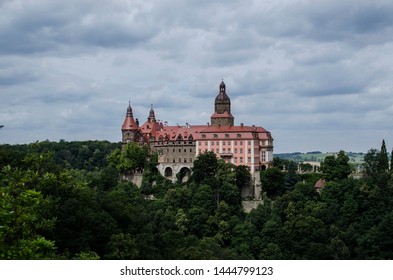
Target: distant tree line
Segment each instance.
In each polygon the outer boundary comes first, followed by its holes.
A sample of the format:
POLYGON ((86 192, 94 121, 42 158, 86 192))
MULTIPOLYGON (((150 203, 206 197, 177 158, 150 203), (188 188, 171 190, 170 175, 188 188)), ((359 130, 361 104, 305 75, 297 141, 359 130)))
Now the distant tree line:
POLYGON ((174 184, 156 172, 157 156, 148 154, 146 148, 132 143, 121 149, 120 144, 101 141, 71 142, 61 141, 57 143, 47 141, 24 145, 0 145, 0 259, 393 259, 393 253, 393 182, 391 165, 384 140, 380 150, 372 149, 365 155, 364 177, 360 179, 349 178, 352 168, 347 155, 343 150, 331 157, 326 157, 321 166, 321 173, 297 174, 297 163, 275 158, 273 167, 261 172, 264 202, 248 214, 243 211, 240 189, 252 181, 247 166, 235 166, 217 159, 214 153, 210 152, 199 155, 194 163, 193 173, 187 182, 182 182, 180 175, 174 184), (144 175, 140 189, 128 181, 120 180, 120 172, 142 171, 144 175), (314 185, 322 176, 326 184, 319 194, 314 185))

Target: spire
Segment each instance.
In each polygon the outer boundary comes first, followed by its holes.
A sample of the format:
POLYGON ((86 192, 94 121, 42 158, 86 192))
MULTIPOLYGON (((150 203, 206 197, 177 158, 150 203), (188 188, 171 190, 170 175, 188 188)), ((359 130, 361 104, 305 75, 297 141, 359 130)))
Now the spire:
POLYGON ((223 80, 222 81, 219 87, 219 93, 216 98, 215 100, 218 101, 218 100, 229 101, 230 103, 230 100, 227 94, 226 93, 226 86, 223 80))
POLYGON ((220 92, 225 92, 225 89, 226 87, 224 82, 222 78, 222 81, 220 85, 220 92))
POLYGON ((130 100, 129 103, 129 105, 127 109, 126 117, 133 117, 133 114, 132 109, 130 104, 130 100))
POLYGON ((151 122, 156 122, 155 115, 155 113, 153 109, 153 104, 151 104, 151 108, 149 114, 148 121, 151 122))
POLYGON ((124 122, 122 126, 122 130, 134 130, 138 129, 138 126, 135 121, 133 117, 133 114, 131 106, 129 100, 129 107, 128 105, 126 116, 124 122))

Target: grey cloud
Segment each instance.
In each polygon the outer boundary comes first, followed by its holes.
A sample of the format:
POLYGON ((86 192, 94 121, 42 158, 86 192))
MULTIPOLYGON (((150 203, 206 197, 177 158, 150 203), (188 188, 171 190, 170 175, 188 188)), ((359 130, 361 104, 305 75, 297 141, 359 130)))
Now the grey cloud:
POLYGON ((0 20, 0 83, 1 90, 0 117, 3 125, 1 142, 25 142, 48 139, 55 140, 108 139, 114 141, 120 141, 120 128, 130 99, 136 117, 142 122, 147 118, 150 104, 154 104, 157 117, 173 124, 180 123, 202 124, 210 121, 215 97, 222 78, 226 84, 236 122, 260 125, 271 131, 275 139, 275 151, 316 150, 351 147, 351 140, 355 150, 365 151, 382 138, 393 138, 390 120, 393 114, 392 83, 392 4, 388 1, 347 1, 325 0, 316 2, 307 0, 291 1, 184 1, 177 0, 151 1, 72 0, 68 1, 0 1, 0 10, 3 16, 0 20))
POLYGON ((35 2, 22 2, 18 5, 11 3, 4 5, 2 13, 6 15, 0 27, 0 35, 2 39, 0 45, 0 53, 21 54, 37 53, 49 51, 58 51, 63 46, 69 46, 112 47, 120 47, 131 48, 135 47, 140 43, 149 40, 153 35, 156 28, 143 11, 137 7, 129 6, 119 7, 114 4, 110 5, 110 1, 103 5, 104 1, 100 2, 96 5, 90 5, 89 1, 59 2, 52 2, 44 3, 39 1, 35 2))

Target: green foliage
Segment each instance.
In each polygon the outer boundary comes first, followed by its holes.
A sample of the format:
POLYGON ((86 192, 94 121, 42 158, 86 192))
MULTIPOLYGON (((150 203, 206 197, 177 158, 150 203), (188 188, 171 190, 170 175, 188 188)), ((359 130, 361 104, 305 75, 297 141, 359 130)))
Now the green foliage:
POLYGON ((261 171, 260 176, 261 177, 262 191, 266 193, 268 197, 274 197, 282 195, 285 191, 285 174, 278 167, 274 167, 266 170, 261 171))
POLYGON ((218 161, 216 156, 213 152, 209 151, 199 155, 196 159, 193 164, 193 168, 192 172, 193 172, 191 179, 197 183, 199 184, 200 183, 213 177, 216 173, 216 172, 218 165, 218 161))
POLYGON ((323 173, 324 178, 329 181, 336 180, 343 180, 347 178, 350 174, 352 172, 352 168, 350 164, 349 163, 349 159, 345 152, 344 151, 340 151, 337 155, 338 156, 327 156, 321 165, 321 170, 323 173))
POLYGON ((125 145, 121 151, 117 149, 108 157, 108 161, 121 173, 128 173, 132 171, 134 172, 143 170, 148 161, 148 149, 146 145, 142 146, 134 142, 130 142, 125 145))
POLYGON ((45 212, 48 208, 49 200, 45 198, 40 192, 27 187, 31 182, 32 178, 29 173, 6 166, 1 170, 0 177, 1 181, 0 190, 0 259, 46 259, 54 257, 55 247, 54 242, 46 239, 40 234, 53 227, 53 220, 50 220, 45 217, 45 212))
POLYGON ((277 166, 261 172, 262 189, 267 195, 259 206, 248 214, 242 210, 240 189, 249 184, 251 179, 247 167, 227 164, 210 153, 200 155, 193 169, 194 173, 188 182, 173 183, 156 173, 154 156, 148 157, 145 148, 130 145, 122 151, 115 145, 97 142, 76 143, 63 141, 59 143, 46 142, 27 145, 2 146, 0 154, 0 259, 74 259, 78 260, 107 259, 392 259, 393 246, 391 241, 393 217, 393 175, 382 167, 380 151, 371 152, 365 156, 366 178, 357 180, 348 177, 350 166, 346 154, 341 152, 335 157, 326 159, 324 174, 329 180, 319 194, 313 186, 321 174, 296 174, 296 165, 291 166, 291 161, 276 160, 277 166), (131 183, 119 180, 118 171, 145 170, 141 189, 131 183), (285 170, 279 169, 285 165, 285 170))
POLYGON ((390 175, 388 171, 389 167, 388 155, 386 149, 385 141, 383 140, 381 148, 381 151, 374 149, 370 149, 367 153, 364 158, 364 165, 363 163, 365 177, 369 184, 375 184, 383 188, 387 185, 390 175))
POLYGON ((379 160, 378 158, 379 166, 379 172, 387 172, 389 169, 389 161, 386 146, 384 139, 382 142, 380 154, 379 152, 379 160))

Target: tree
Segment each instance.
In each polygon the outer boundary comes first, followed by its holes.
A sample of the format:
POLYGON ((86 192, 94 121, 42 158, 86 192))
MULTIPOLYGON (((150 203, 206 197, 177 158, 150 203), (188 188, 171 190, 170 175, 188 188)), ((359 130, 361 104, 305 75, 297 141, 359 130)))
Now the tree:
POLYGON ((203 180, 211 178, 215 176, 218 165, 218 161, 216 155, 211 151, 209 151, 199 155, 198 156, 194 162, 192 171, 193 171, 191 178, 193 180, 197 183, 201 183, 203 180))
POLYGON ((287 172, 285 176, 285 186, 286 190, 293 190, 295 186, 298 181, 298 177, 296 173, 297 167, 296 163, 292 161, 288 164, 287 171, 287 172))
POLYGON ((324 178, 329 181, 336 180, 341 180, 345 179, 349 176, 352 171, 352 167, 349 163, 349 158, 344 151, 341 150, 338 154, 337 157, 333 155, 331 156, 327 156, 324 160, 321 165, 321 170, 323 173, 324 178))
POLYGON ((365 177, 369 184, 375 184, 381 187, 386 187, 389 179, 389 175, 388 171, 389 169, 389 165, 388 156, 386 150, 385 143, 383 140, 382 144, 381 151, 374 149, 370 149, 364 157, 364 165, 363 163, 364 169, 365 177))
POLYGON ((379 155, 379 151, 375 149, 370 149, 366 154, 364 157, 364 165, 363 163, 364 171, 365 175, 369 177, 373 177, 377 175, 379 171, 379 159, 380 159, 379 155))
POLYGON ((235 178, 236 184, 238 187, 240 189, 244 187, 249 187, 251 183, 251 178, 250 169, 248 166, 242 165, 240 165, 235 167, 235 178))
POLYGON ((0 259, 47 259, 54 258, 56 249, 54 242, 45 238, 42 234, 53 227, 54 221, 46 218, 45 213, 50 202, 48 198, 46 198, 38 191, 28 188, 30 181, 36 179, 31 177, 28 172, 6 166, 0 174, 0 259))
POLYGON ((384 140, 382 141, 381 150, 379 154, 379 172, 385 172, 389 170, 389 161, 386 147, 385 142, 384 140))
POLYGON ((281 195, 285 192, 285 176, 283 172, 277 167, 273 167, 266 170, 261 171, 260 175, 261 179, 262 191, 266 193, 269 197, 273 197, 281 195))
POLYGON ((112 165, 114 165, 119 172, 129 172, 142 171, 144 168, 148 158, 148 150, 147 145, 141 146, 134 142, 130 142, 123 147, 122 151, 117 149, 109 155, 108 160, 112 165))

